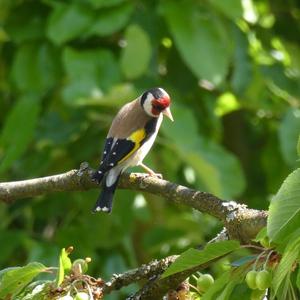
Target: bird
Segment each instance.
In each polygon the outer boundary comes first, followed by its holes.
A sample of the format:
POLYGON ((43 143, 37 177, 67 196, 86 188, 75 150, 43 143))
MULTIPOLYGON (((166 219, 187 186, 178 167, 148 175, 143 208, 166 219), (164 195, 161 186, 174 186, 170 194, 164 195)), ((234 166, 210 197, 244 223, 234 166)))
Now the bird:
POLYGON ((106 138, 99 168, 92 174, 92 180, 102 185, 102 190, 93 209, 93 213, 100 211, 110 213, 112 209, 114 195, 120 176, 128 167, 141 166, 149 175, 154 176, 158 175, 151 169, 143 164, 143 160, 152 147, 163 119, 163 115, 174 121, 170 108, 171 100, 167 92, 162 87, 156 87, 148 90, 134 100, 124 105, 119 111, 113 120, 106 138))

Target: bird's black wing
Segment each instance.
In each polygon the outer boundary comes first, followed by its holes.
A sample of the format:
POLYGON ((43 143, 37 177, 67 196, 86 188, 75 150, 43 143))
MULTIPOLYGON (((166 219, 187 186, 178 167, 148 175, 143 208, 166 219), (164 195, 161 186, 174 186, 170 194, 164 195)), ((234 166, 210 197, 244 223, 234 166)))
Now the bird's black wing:
POLYGON ((145 127, 137 130, 131 133, 129 137, 125 139, 117 139, 115 140, 111 137, 106 139, 101 162, 98 171, 93 175, 93 179, 100 183, 105 173, 128 158, 144 144, 151 136, 155 131, 156 126, 157 122, 157 118, 153 118, 146 123, 145 127))

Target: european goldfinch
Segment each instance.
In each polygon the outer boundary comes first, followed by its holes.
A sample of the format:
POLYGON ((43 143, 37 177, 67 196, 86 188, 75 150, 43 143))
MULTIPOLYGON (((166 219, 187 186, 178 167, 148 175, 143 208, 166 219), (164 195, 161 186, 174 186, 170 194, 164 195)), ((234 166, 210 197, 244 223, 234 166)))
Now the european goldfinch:
POLYGON ((102 181, 102 192, 98 198, 93 211, 111 212, 114 193, 118 183, 121 174, 126 168, 134 166, 141 166, 151 175, 156 175, 153 171, 143 164, 143 160, 151 148, 157 135, 159 129, 164 115, 173 121, 173 118, 170 109, 170 98, 166 91, 161 88, 155 88, 145 91, 141 96, 129 103, 123 106, 117 114, 112 123, 106 139, 101 162, 98 170, 93 174, 92 178, 100 184, 102 181))

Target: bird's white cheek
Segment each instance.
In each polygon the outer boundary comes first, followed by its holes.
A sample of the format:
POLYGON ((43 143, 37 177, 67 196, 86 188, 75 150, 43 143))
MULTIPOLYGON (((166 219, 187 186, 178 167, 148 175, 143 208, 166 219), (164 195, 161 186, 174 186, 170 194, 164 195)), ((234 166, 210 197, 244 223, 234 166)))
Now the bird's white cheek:
POLYGON ((149 94, 146 99, 143 106, 146 113, 151 116, 156 116, 152 114, 152 106, 151 101, 152 103, 153 97, 150 95, 152 94, 149 94))

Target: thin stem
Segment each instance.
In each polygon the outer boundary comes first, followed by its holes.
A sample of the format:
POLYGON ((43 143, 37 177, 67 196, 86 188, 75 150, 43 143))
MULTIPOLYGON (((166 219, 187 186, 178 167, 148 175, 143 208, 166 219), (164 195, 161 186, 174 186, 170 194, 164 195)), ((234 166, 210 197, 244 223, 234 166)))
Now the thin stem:
POLYGON ((266 267, 271 255, 272 255, 272 253, 276 251, 272 250, 268 253, 266 260, 264 264, 263 269, 266 269, 266 267))

